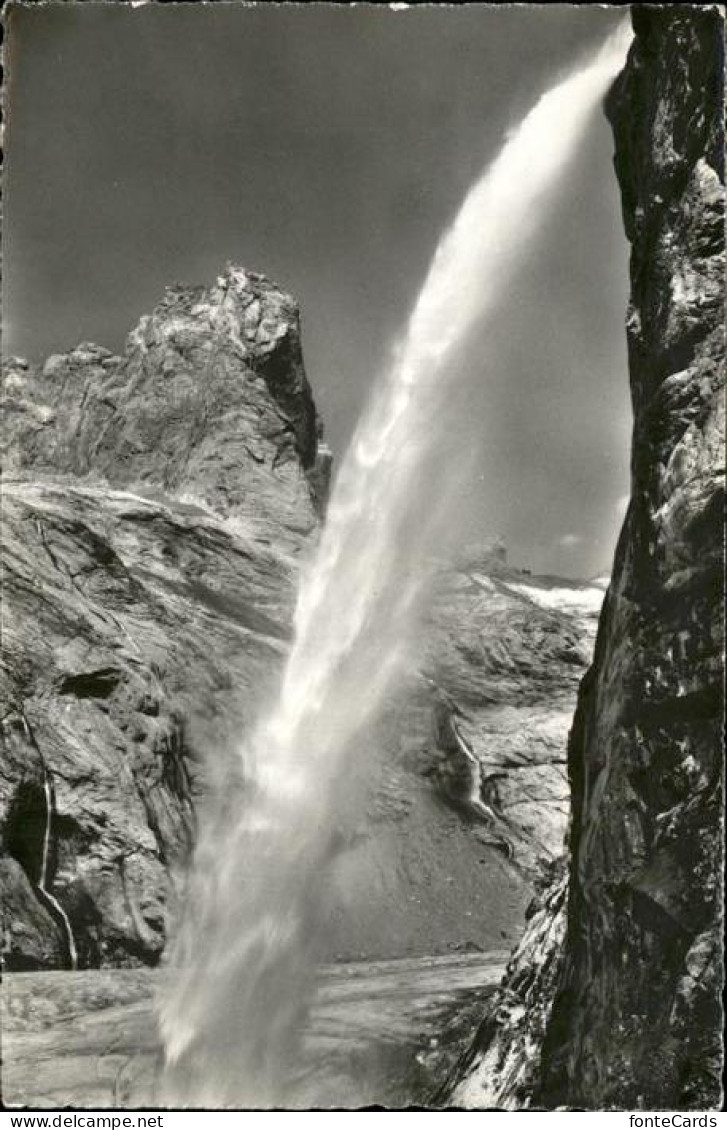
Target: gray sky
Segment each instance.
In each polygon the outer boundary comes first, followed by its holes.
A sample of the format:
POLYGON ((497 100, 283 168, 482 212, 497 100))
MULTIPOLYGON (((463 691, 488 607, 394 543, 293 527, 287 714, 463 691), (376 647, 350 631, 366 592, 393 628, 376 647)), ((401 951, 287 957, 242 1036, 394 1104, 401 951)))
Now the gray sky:
MULTIPOLYGON (((539 94, 586 56, 624 15, 609 8, 442 6, 395 11, 371 6, 195 4, 51 4, 14 8, 10 21, 8 154, 4 248, 3 351, 38 359, 87 339, 119 350, 127 333, 172 282, 211 282, 227 259, 266 274, 295 295, 302 306, 306 367, 334 450, 342 452, 367 393, 416 297, 438 239, 474 180, 539 94)), ((487 342, 472 340, 466 353, 468 418, 482 421, 481 478, 473 482, 474 537, 501 534, 516 562, 540 570, 587 576, 609 567, 628 483, 629 408, 624 327, 628 250, 621 225, 610 130, 601 114, 567 177, 515 290, 487 342)))

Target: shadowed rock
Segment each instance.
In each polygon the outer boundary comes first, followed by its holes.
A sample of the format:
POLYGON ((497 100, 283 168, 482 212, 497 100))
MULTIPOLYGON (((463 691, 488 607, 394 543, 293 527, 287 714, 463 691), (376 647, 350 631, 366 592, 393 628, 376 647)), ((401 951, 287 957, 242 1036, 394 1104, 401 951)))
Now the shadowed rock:
POLYGON ((723 73, 723 13, 716 9, 635 7, 636 40, 608 101, 627 233, 632 244, 630 301, 627 324, 634 421, 631 498, 598 631, 594 663, 581 686, 568 757, 572 804, 568 901, 552 890, 515 956, 491 1015, 447 1089, 446 1098, 466 1106, 683 1110, 719 1107, 721 1061, 723 762, 722 735, 723 641, 724 310, 723 73))

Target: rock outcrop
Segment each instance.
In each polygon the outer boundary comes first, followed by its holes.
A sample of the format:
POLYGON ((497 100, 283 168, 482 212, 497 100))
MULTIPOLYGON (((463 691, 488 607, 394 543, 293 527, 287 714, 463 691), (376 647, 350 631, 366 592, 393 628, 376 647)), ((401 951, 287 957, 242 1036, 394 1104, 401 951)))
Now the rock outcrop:
POLYGON ((261 276, 230 267, 211 288, 173 286, 150 316, 145 316, 129 336, 124 357, 116 357, 100 347, 85 342, 67 354, 53 355, 32 375, 17 359, 6 367, 5 396, 11 422, 3 463, 8 474, 102 478, 113 488, 141 484, 193 501, 201 501, 219 513, 253 521, 260 532, 269 523, 277 544, 286 534, 291 548, 299 548, 296 538, 314 526, 309 485, 300 471, 315 473, 320 427, 303 367, 297 309, 292 299, 261 276))
POLYGON ((552 888, 533 919, 489 1017, 447 1091, 448 1101, 467 1106, 688 1110, 719 1107, 721 1059, 723 758, 722 754, 724 381, 723 13, 716 9, 636 6, 633 17, 636 36, 625 68, 608 97, 627 235, 632 243, 631 294, 627 325, 634 420, 631 498, 598 631, 594 662, 581 687, 567 754, 572 801, 568 904, 552 888))
POLYGON ((38 369, 14 358, 5 368, 5 471, 3 490, 3 755, 0 772, 4 957, 7 968, 156 962, 164 946, 170 872, 183 866, 193 832, 195 799, 211 766, 219 767, 278 669, 289 639, 298 559, 318 522, 329 459, 317 449, 320 427, 302 365, 296 308, 291 299, 261 277, 230 268, 209 290, 174 288, 131 335, 122 358, 90 344, 51 358, 38 369))
POLYGON ((591 658, 604 591, 596 585, 528 575, 506 567, 492 568, 474 559, 445 574, 436 592, 425 668, 439 692, 436 714, 439 758, 435 755, 431 774, 453 801, 464 800, 465 781, 469 781, 478 813, 500 838, 507 854, 534 878, 563 855, 568 809, 565 746, 576 688, 591 658))
POLYGON ((422 636, 418 665, 399 691, 347 775, 344 802, 355 814, 341 819, 355 831, 333 874, 337 892, 332 935, 347 940, 351 957, 436 953, 451 948, 492 950, 517 940, 533 888, 564 854, 567 811, 566 741, 579 683, 590 659, 603 591, 595 586, 527 575, 505 565, 495 555, 469 553, 441 571, 422 636))

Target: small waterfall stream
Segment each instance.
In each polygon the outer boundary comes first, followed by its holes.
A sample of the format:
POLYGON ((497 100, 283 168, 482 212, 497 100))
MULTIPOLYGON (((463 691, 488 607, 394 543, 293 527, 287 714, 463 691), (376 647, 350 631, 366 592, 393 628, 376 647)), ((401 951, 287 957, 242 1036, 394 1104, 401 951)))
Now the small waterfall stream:
POLYGON ((53 818, 55 810, 55 802, 52 781, 49 771, 45 768, 44 783, 44 790, 46 809, 46 819, 40 875, 38 888, 62 925, 66 938, 70 968, 75 971, 78 967, 78 958, 75 940, 70 921, 65 911, 49 888, 49 865, 53 818))
POLYGON ((320 929, 324 929, 327 865, 333 853, 337 789, 345 788, 345 764, 356 752, 357 736, 375 716, 406 662, 407 648, 430 579, 426 562, 447 536, 459 486, 469 474, 466 454, 437 452, 437 435, 457 375, 456 352, 475 326, 482 327, 489 311, 525 264, 529 246, 548 216, 548 206, 607 87, 623 63, 631 33, 624 26, 589 63, 543 95, 469 193, 451 227, 442 237, 396 353, 377 384, 340 468, 319 546, 302 580, 296 609, 294 642, 283 675, 278 699, 240 749, 240 777, 202 820, 181 923, 167 956, 168 971, 158 1008, 166 1062, 161 1099, 173 1105, 264 1107, 295 1104, 295 1073, 301 1030, 314 989, 320 929))
POLYGON ((52 891, 53 879, 51 872, 51 857, 53 842, 53 823, 56 811, 55 796, 51 772, 45 762, 26 718, 23 714, 20 721, 25 740, 37 753, 43 773, 44 824, 40 863, 37 874, 36 891, 64 934, 70 970, 75 971, 78 967, 78 956, 76 942, 69 917, 52 891))

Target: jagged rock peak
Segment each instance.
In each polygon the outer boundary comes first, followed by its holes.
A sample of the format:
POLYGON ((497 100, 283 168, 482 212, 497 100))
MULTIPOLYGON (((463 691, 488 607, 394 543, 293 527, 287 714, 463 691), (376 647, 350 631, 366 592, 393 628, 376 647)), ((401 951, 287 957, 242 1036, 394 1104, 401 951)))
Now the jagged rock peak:
POLYGON ((280 289, 265 276, 229 263, 211 286, 171 284, 151 315, 144 316, 130 335, 127 344, 127 353, 157 343, 159 331, 174 344, 185 346, 185 336, 197 334, 228 337, 243 357, 266 355, 289 333, 299 334, 299 307, 294 298, 280 289))
POLYGON ((66 353, 51 355, 44 364, 33 368, 15 358, 5 369, 8 407, 4 462, 9 473, 26 477, 51 474, 100 478, 115 486, 149 486, 192 496, 224 514, 234 513, 265 524, 271 519, 302 532, 313 527, 325 504, 331 453, 318 450, 322 429, 303 364, 298 307, 294 299, 263 276, 230 264, 211 286, 172 286, 129 335, 123 357, 116 357, 102 347, 86 342, 66 353))

